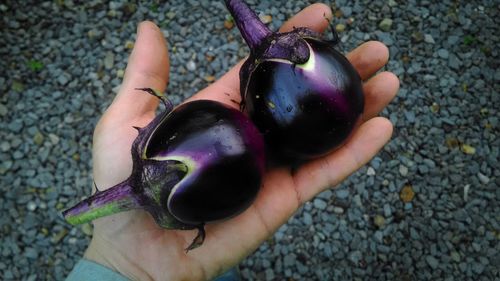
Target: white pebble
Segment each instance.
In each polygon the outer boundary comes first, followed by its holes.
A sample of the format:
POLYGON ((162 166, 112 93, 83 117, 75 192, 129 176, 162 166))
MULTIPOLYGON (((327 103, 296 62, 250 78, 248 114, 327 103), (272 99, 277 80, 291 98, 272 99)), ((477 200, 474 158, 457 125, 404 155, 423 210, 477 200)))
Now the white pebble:
POLYGON ((333 212, 337 214, 342 214, 344 213, 344 209, 341 207, 337 206, 333 208, 333 212))
POLYGON ((32 201, 31 201, 27 203, 27 209, 30 211, 34 211, 37 207, 36 203, 32 201))
POLYGON ((406 176, 408 173, 408 168, 406 166, 402 165, 400 165, 399 168, 399 172, 402 176, 406 176))
POLYGON ((481 182, 481 183, 486 184, 488 184, 490 182, 490 178, 480 172, 479 171, 477 175, 478 177, 481 182))
POLYGON ((463 197, 464 201, 468 201, 468 195, 470 187, 470 185, 468 184, 464 186, 463 197))
POLYGON ((373 176, 377 173, 375 171, 372 167, 368 167, 367 171, 367 175, 369 176, 373 176))
POLYGON ((196 65, 194 61, 190 60, 187 64, 187 66, 186 66, 189 71, 193 71, 196 70, 196 65))
POLYGON ((435 44, 435 40, 433 38, 430 34, 425 34, 424 37, 424 41, 427 43, 431 44, 435 44))

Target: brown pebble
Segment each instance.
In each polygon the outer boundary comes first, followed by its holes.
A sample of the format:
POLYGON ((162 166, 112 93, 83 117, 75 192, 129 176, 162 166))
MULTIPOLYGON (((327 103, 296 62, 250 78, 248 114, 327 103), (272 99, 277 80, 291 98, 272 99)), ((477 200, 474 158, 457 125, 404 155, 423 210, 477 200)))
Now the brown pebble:
POLYGON ((385 224, 385 218, 381 215, 376 215, 374 218, 374 224, 378 227, 380 228, 384 226, 385 224))
POLYGON ((337 24, 335 28, 337 32, 343 32, 345 30, 346 26, 343 24, 337 24))
POLYGON ((411 185, 405 185, 400 192, 400 198, 403 202, 408 203, 412 201, 415 195, 415 193, 413 190, 411 185))
POLYGON ((231 20, 225 20, 224 23, 224 27, 229 30, 233 28, 234 26, 234 22, 231 20))
POLYGON ((128 49, 133 49, 134 45, 134 42, 130 41, 127 41, 125 44, 125 48, 128 49))
POLYGON ((265 24, 267 24, 271 22, 272 20, 272 16, 270 15, 264 15, 260 17, 261 21, 265 24))
POLYGON ((204 80, 208 82, 212 82, 215 81, 215 76, 211 75, 208 75, 204 77, 204 80))

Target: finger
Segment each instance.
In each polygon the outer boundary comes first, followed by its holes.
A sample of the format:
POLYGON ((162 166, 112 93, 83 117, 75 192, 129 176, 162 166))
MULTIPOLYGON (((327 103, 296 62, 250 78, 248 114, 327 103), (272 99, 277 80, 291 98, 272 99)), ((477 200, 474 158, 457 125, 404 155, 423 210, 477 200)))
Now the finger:
POLYGON ((336 151, 326 156, 310 162, 304 165, 293 175, 297 193, 301 203, 306 202, 325 189, 336 185, 365 164, 388 142, 392 134, 393 127, 389 120, 381 117, 376 117, 362 124, 346 144, 336 151))
POLYGON ((352 51, 346 56, 348 59, 358 72, 362 79, 365 80, 372 76, 381 68, 387 63, 389 56, 389 52, 387 47, 383 43, 376 41, 371 41, 364 43, 352 51))
POLYGON ((153 113, 159 102, 158 98, 141 91, 135 90, 137 88, 151 88, 163 92, 168 81, 169 69, 169 61, 166 41, 160 29, 152 22, 146 21, 139 24, 136 42, 128 63, 123 82, 119 92, 106 114, 112 114, 115 122, 132 120, 147 113, 153 113))
MULTIPOLYGON (((241 61, 223 76, 215 82, 188 100, 203 99, 212 99, 221 101, 233 106, 237 107, 241 99, 240 95, 239 72, 243 62, 241 61)), ((321 4, 314 4, 307 7, 287 21, 279 31, 288 31, 294 27, 299 27, 304 26, 309 28, 318 32, 323 32, 328 25, 328 21, 324 18, 331 18, 331 10, 327 5, 321 4)))
POLYGON ((281 32, 285 32, 292 31, 296 27, 305 27, 319 32, 323 32, 327 28, 332 17, 332 13, 330 8, 327 5, 320 3, 310 5, 284 23, 279 30, 281 32))
POLYGON ((378 74, 366 82, 363 86, 364 93, 365 97, 365 108, 363 114, 363 118, 365 121, 374 117, 378 115, 396 95, 399 89, 399 79, 393 73, 389 72, 383 72, 378 74))

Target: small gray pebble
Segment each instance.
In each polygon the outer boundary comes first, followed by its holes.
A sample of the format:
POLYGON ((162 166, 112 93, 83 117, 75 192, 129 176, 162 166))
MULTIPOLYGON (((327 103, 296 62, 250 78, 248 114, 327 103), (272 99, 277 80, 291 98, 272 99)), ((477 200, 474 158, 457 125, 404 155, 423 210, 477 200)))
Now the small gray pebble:
POLYGON ((437 269, 439 265, 439 262, 434 256, 428 255, 425 259, 428 265, 433 269, 437 269))
POLYGON ((460 262, 461 258, 459 253, 455 251, 453 251, 450 253, 450 257, 453 261, 457 262, 460 262))
POLYGON ((336 214, 343 214, 345 210, 343 210, 345 209, 339 206, 335 206, 333 209, 333 212, 336 214))
POLYGON ((379 243, 383 243, 383 232, 381 231, 376 231, 374 234, 375 240, 379 243))
POLYGON ((444 49, 439 49, 437 53, 438 53, 439 57, 441 57, 443 59, 448 59, 449 55, 449 54, 448 50, 444 49))
POLYGON ((9 22, 8 20, 8 26, 13 29, 17 29, 21 27, 19 26, 21 26, 19 22, 14 20, 10 20, 9 22))
POLYGON ((361 251, 356 250, 356 251, 351 252, 349 255, 349 260, 356 265, 360 263, 358 262, 362 259, 363 255, 361 251))
POLYGON ((9 268, 8 270, 4 271, 4 278, 9 279, 13 279, 14 277, 13 273, 12 272, 9 268))
POLYGON ((18 120, 20 119, 16 120, 15 120, 8 125, 8 127, 11 131, 15 133, 19 133, 23 128, 23 124, 22 120, 18 120))
POLYGON ((449 54, 448 65, 449 67, 455 70, 459 70, 462 63, 456 55, 451 54, 450 56, 449 54))
POLYGON ((275 279, 275 275, 273 270, 271 269, 266 269, 265 274, 265 276, 266 280, 270 281, 275 279))
POLYGON ((482 264, 477 262, 474 262, 472 265, 472 271, 473 269, 474 273, 479 274, 483 273, 483 272, 485 268, 486 267, 482 264))
POLYGON ((397 7, 398 5, 398 3, 394 0, 388 0, 388 2, 387 2, 390 7, 397 7))
POLYGON ((289 254, 284 257, 283 263, 285 267, 290 267, 294 265, 296 260, 296 258, 295 254, 289 254))
POLYGON ((345 199, 349 197, 349 190, 347 189, 339 189, 335 191, 336 197, 340 199, 345 199))
POLYGON ((406 118, 409 123, 414 123, 416 119, 415 114, 413 111, 405 111, 404 114, 406 118))
POLYGON ((431 44, 435 44, 435 41, 433 37, 431 37, 433 36, 429 34, 425 34, 424 37, 424 42, 431 44))
POLYGON ((402 165, 400 165, 399 168, 399 173, 403 176, 409 175, 408 174, 408 168, 406 166, 402 165))
POLYGON ((418 165, 418 169, 420 173, 425 174, 429 172, 429 167, 426 165, 418 165))
POLYGON ((350 17, 352 13, 352 8, 350 7, 342 7, 341 10, 344 16, 346 17, 350 17))
POLYGON ((310 213, 306 212, 304 212, 303 216, 303 220, 306 225, 312 225, 313 221, 312 216, 311 217, 310 213))
POLYGON ((392 210, 390 205, 388 204, 384 204, 383 211, 384 209, 384 215, 387 219, 388 218, 392 216, 392 210))
POLYGON ((0 116, 6 116, 8 112, 8 108, 4 105, 0 103, 0 116))
POLYGON ((457 44, 459 42, 460 38, 461 37, 454 35, 450 35, 452 36, 449 36, 447 40, 448 44, 453 45, 457 44))
POLYGON ((6 141, 2 141, 0 144, 0 149, 3 153, 4 152, 8 151, 11 147, 10 143, 6 141))
POLYGON ((410 230, 410 237, 414 240, 420 240, 420 234, 418 232, 415 228, 411 227, 410 230))
POLYGON ((314 207, 320 210, 322 210, 326 209, 327 205, 327 204, 324 200, 317 198, 313 201, 313 203, 314 207))
POLYGON ((36 249, 29 247, 25 249, 24 254, 27 258, 32 259, 36 259, 38 256, 38 251, 36 249))
POLYGON ((109 70, 113 68, 115 59, 115 56, 113 52, 110 52, 108 51, 105 56, 104 60, 104 64, 105 68, 109 70))
POLYGON ((480 172, 479 173, 478 171, 477 176, 481 183, 486 184, 488 184, 490 181, 489 177, 488 177, 480 172))
POLYGON ((376 32, 377 35, 379 40, 380 40, 388 46, 392 46, 394 43, 394 41, 389 33, 383 32, 376 32))
POLYGON ((57 79, 58 83, 62 86, 64 86, 69 82, 69 78, 70 79, 68 74, 64 73, 60 75, 59 75, 57 79))

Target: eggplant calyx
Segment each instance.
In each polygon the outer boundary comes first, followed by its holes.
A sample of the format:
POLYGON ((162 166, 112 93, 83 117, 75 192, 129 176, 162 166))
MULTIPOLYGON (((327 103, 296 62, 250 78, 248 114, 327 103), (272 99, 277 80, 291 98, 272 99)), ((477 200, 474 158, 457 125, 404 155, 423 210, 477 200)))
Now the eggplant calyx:
POLYGON ((166 111, 166 113, 168 113, 173 110, 173 104, 167 99, 166 95, 154 89, 150 88, 135 88, 135 90, 138 90, 143 91, 151 95, 156 97, 161 100, 165 107, 166 111))
POLYGON ((292 62, 294 64, 302 64, 308 61, 310 54, 308 45, 306 41, 302 39, 301 35, 295 31, 290 32, 273 34, 269 37, 263 53, 258 55, 259 61, 269 60, 274 59, 280 59, 292 62))
POLYGON ((185 247, 185 252, 187 253, 191 250, 195 249, 201 246, 205 240, 206 234, 204 227, 204 223, 197 226, 198 232, 196 236, 191 243, 186 249, 185 247))

